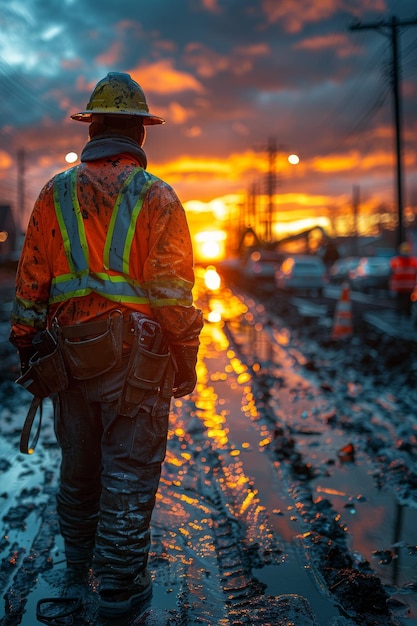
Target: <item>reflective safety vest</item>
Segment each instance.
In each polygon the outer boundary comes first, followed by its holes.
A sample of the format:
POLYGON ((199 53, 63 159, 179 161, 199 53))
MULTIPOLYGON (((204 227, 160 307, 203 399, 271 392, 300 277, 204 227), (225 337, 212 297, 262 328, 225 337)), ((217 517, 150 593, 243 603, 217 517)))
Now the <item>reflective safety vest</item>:
POLYGON ((416 283, 417 277, 417 259, 414 257, 398 256, 391 259, 391 268, 392 272, 390 280, 390 289, 397 293, 411 293, 416 283))
POLYGON ((143 287, 128 275, 130 254, 137 219, 142 207, 144 198, 149 188, 158 179, 141 168, 134 169, 126 180, 116 200, 105 242, 103 264, 104 272, 92 272, 89 265, 89 250, 82 216, 77 195, 77 168, 72 168, 56 176, 54 180, 54 205, 63 241, 70 272, 53 278, 51 286, 49 303, 57 303, 73 298, 87 295, 93 291, 110 300, 121 303, 149 304, 149 300, 143 287))
POLYGON ((61 326, 86 323, 94 319, 105 319, 116 307, 126 316, 136 310, 150 317, 157 316, 171 337, 188 337, 199 314, 193 305, 192 291, 194 282, 192 243, 184 208, 171 185, 143 170, 134 156, 127 152, 108 158, 83 162, 72 170, 56 175, 44 185, 35 203, 29 220, 16 275, 15 295, 11 317, 11 340, 14 346, 28 347, 37 331, 49 326, 57 318, 61 326))

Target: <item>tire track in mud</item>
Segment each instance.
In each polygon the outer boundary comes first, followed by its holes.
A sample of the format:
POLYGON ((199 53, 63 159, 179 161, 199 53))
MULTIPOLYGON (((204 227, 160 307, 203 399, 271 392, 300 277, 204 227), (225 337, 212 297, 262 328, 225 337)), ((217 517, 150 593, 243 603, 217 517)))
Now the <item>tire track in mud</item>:
MULTIPOLYGON (((298 626, 314 626, 317 622, 306 599, 295 594, 274 597, 265 595, 266 586, 255 574, 266 565, 279 567, 282 559, 282 550, 276 534, 270 528, 266 509, 260 505, 256 487, 245 473, 235 446, 228 438, 227 410, 222 411, 222 399, 217 396, 210 384, 208 372, 200 370, 197 400, 178 402, 173 417, 174 428, 170 438, 160 494, 153 526, 153 553, 151 563, 158 561, 166 563, 168 586, 183 578, 177 589, 177 616, 181 615, 182 624, 208 624, 262 626, 294 623, 298 626), (167 542, 167 529, 172 529, 167 542)), ((203 337, 202 361, 210 350, 216 354, 222 347, 209 345, 211 340, 203 337)))
MULTIPOLYGON (((178 565, 178 560, 169 565, 177 570, 174 579, 183 576, 179 570, 184 568, 188 571, 177 597, 179 624, 225 624, 258 626, 287 624, 289 616, 293 615, 297 626, 313 626, 316 622, 305 600, 297 596, 276 598, 265 595, 265 585, 256 578, 256 570, 267 564, 279 566, 282 551, 266 524, 265 512, 259 509, 259 504, 253 496, 253 491, 245 486, 239 487, 227 487, 231 472, 235 471, 235 462, 227 463, 225 456, 207 444, 187 469, 187 494, 194 505, 188 519, 182 511, 179 517, 182 521, 176 539, 175 552, 186 565, 178 565), (209 516, 202 519, 196 519, 196 509, 209 516), (197 545, 203 552, 200 561, 195 555, 197 545), (248 498, 252 501, 243 511, 242 502, 248 498), (188 538, 190 554, 181 540, 188 538), (191 474, 195 474, 195 485, 190 485, 191 474), (258 529, 255 536, 252 529, 255 524, 258 529), (189 530, 181 532, 185 528, 194 530, 194 535, 189 530), (236 514, 235 509, 242 512, 236 514), (202 534, 196 535, 200 529, 202 534)), ((158 553, 152 555, 151 565, 157 558, 168 560, 167 552, 172 553, 173 545, 167 546, 165 529, 158 533, 160 541, 158 553)), ((174 524, 168 523, 165 510, 163 524, 174 529, 174 524)))

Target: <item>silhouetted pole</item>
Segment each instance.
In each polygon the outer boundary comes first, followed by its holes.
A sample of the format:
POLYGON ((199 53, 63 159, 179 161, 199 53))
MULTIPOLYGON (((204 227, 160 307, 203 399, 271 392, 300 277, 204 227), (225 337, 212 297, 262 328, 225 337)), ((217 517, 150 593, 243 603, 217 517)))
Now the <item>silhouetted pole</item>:
POLYGON ((249 217, 250 215, 249 222, 249 226, 253 226, 251 227, 256 231, 257 226, 256 221, 256 184, 252 182, 250 190, 249 217))
POLYGON ((354 244, 354 248, 353 253, 356 257, 358 254, 358 221, 360 201, 360 189, 358 185, 353 185, 353 196, 352 200, 353 208, 353 222, 354 244))
POLYGON ((377 22, 366 24, 356 23, 349 26, 349 30, 381 30, 385 28, 389 28, 389 35, 391 39, 392 49, 393 78, 392 82, 394 105, 395 131, 396 165, 397 193, 398 231, 397 230, 398 246, 403 240, 403 188, 402 175, 403 171, 402 160, 402 122, 399 71, 399 56, 398 33, 400 27, 413 25, 417 25, 417 19, 398 21, 396 17, 392 16, 391 20, 381 20, 377 22))
POLYGON ((258 186, 256 182, 253 182, 252 187, 252 205, 253 227, 256 234, 260 239, 261 236, 261 217, 258 210, 259 205, 258 196, 258 186))
POLYGON ((268 170, 267 181, 268 203, 268 213, 266 221, 265 236, 266 241, 272 242, 272 229, 274 210, 274 205, 276 185, 276 163, 277 147, 275 137, 270 137, 268 143, 268 170))

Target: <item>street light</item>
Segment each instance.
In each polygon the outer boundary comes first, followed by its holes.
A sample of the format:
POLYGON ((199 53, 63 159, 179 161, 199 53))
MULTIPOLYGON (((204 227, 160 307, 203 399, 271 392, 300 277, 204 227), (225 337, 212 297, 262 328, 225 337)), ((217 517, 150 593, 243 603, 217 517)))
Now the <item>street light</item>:
POLYGON ((288 162, 293 165, 297 165, 299 163, 300 159, 298 155, 294 154, 290 154, 288 157, 288 162))
POLYGON ((78 157, 77 153, 73 152, 70 152, 65 155, 65 161, 70 164, 74 163, 77 161, 78 157))

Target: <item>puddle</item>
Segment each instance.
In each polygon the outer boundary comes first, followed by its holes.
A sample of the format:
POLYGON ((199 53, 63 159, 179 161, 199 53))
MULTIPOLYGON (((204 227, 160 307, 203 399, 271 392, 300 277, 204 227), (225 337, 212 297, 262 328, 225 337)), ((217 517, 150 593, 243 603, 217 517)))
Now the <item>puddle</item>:
MULTIPOLYGON (((231 621, 259 626, 275 622, 277 598, 289 593, 306 597, 321 626, 332 626, 340 613, 314 565, 304 538, 308 527, 296 489, 304 490, 313 504, 327 499, 346 528, 347 549, 358 559, 367 559, 385 585, 410 607, 410 616, 397 622, 409 626, 417 622, 412 585, 417 574, 417 557, 406 545, 417 546, 417 518, 414 508, 398 505, 393 487, 376 482, 381 469, 374 466, 361 446, 361 435, 355 428, 348 432, 328 418, 347 401, 342 390, 335 409, 335 395, 322 392, 313 375, 302 371, 305 360, 300 346, 292 346, 289 331, 272 327, 267 321, 264 309, 251 302, 234 301, 228 293, 226 312, 230 327, 245 356, 242 360, 231 346, 221 324, 209 324, 202 335, 202 354, 198 369, 199 381, 195 397, 175 401, 171 417, 168 449, 152 523, 152 550, 150 565, 155 587, 148 619, 143 626, 190 623, 225 625, 231 621), (304 463, 312 468, 309 480, 292 476, 289 458, 280 458, 276 425, 282 424, 304 463), (353 444, 354 458, 338 454, 348 444, 353 444)), ((52 508, 60 456, 46 415, 40 445, 30 458, 17 453, 19 432, 27 408, 16 399, 17 410, 9 397, 0 415, 0 469, 2 480, 0 510, 3 531, 1 589, 23 607, 15 623, 32 626, 37 600, 57 594, 63 562, 62 543, 52 508), (7 515, 21 506, 23 524, 11 523, 7 515), (25 579, 22 565, 28 554, 33 565, 29 577, 25 579), (31 502, 36 508, 22 509, 31 502)), ((384 420, 393 410, 393 399, 370 394, 362 399, 358 389, 350 386, 349 410, 358 415, 372 413, 378 435, 384 434, 384 420)), ((97 595, 94 591, 85 607, 84 623, 95 623, 97 595)))
MULTIPOLYGON (((264 379, 269 378, 267 402, 268 408, 273 411, 278 421, 290 429, 292 437, 305 462, 310 464, 317 476, 307 482, 314 502, 327 498, 345 525, 350 550, 359 561, 367 560, 390 594, 408 606, 409 613, 405 619, 399 618, 399 623, 410 626, 417 623, 416 581, 417 577, 417 509, 400 504, 392 488, 377 481, 378 468, 357 444, 359 435, 329 426, 326 420, 334 408, 331 396, 324 395, 310 373, 304 373, 300 367, 303 363, 302 348, 292 349, 289 332, 284 329, 276 330, 267 323, 262 309, 254 310, 252 305, 252 313, 230 322, 228 327, 244 358, 251 367, 261 372, 264 379), (345 463, 341 461, 340 451, 351 442, 355 453, 353 461, 345 463)), ((373 393, 378 400, 374 405, 372 395, 364 394, 362 407, 360 392, 352 384, 351 391, 356 396, 352 411, 377 414, 381 406, 387 405, 392 412, 392 397, 386 389, 386 403, 380 390, 373 393)), ((266 473, 262 480, 259 467, 254 467, 248 458, 247 471, 254 474, 261 482, 270 481, 271 491, 275 491, 274 480, 266 473)), ((282 521, 274 526, 284 539, 288 542, 291 529, 282 521)), ((274 502, 274 494, 263 498, 266 508, 286 506, 284 501, 274 502)), ((314 596, 306 587, 306 595, 312 606, 317 607, 314 596)), ((338 409, 347 400, 341 396, 338 401, 338 409)), ((331 387, 337 388, 337 381, 331 380, 331 387)), ((247 309, 251 310, 250 299, 247 309)), ((378 417, 375 426, 378 430, 378 417)))

